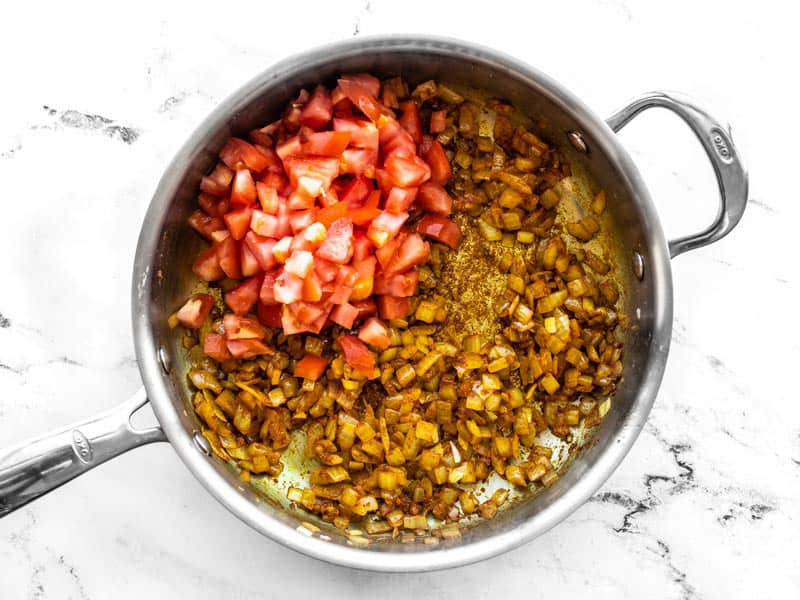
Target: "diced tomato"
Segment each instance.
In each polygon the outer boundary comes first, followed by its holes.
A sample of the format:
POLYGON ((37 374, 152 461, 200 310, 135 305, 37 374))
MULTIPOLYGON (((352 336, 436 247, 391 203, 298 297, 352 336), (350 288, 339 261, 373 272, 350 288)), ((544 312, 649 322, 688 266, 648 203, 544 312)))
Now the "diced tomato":
POLYGON ((208 240, 212 240, 212 234, 217 231, 225 229, 225 222, 218 217, 211 217, 203 211, 198 209, 194 211, 188 220, 188 223, 199 233, 208 240))
POLYGON ((282 238, 273 246, 272 251, 274 257, 277 262, 281 264, 285 263, 291 253, 291 248, 294 238, 287 236, 282 238))
POLYGON ((302 293, 302 299, 307 302, 319 302, 322 298, 322 284, 315 272, 311 271, 304 279, 302 293))
POLYGON ((383 322, 373 316, 367 320, 359 329, 358 338, 370 346, 378 350, 383 350, 389 347, 390 343, 390 334, 389 330, 383 322))
POLYGON ((302 296, 303 282, 303 278, 293 273, 284 271, 276 278, 274 286, 274 296, 277 301, 283 304, 289 304, 301 300, 302 296))
POLYGON ((218 230, 211 233, 211 239, 213 243, 217 243, 221 242, 230 236, 230 232, 226 229, 222 230, 218 230))
POLYGON ((372 244, 363 231, 355 230, 353 236, 353 262, 363 260, 372 254, 373 248, 372 244))
POLYGON ((371 122, 363 119, 347 118, 335 118, 333 121, 333 127, 334 131, 350 132, 351 136, 350 141, 350 146, 357 148, 365 148, 374 150, 378 150, 379 140, 379 135, 377 127, 371 122))
POLYGON ((354 322, 358 315, 358 309, 346 302, 335 307, 330 314, 330 320, 348 330, 352 328, 354 322))
POLYGON ((452 221, 446 218, 426 213, 417 225, 417 231, 421 234, 436 240, 447 245, 453 249, 457 249, 462 239, 462 234, 458 225, 452 221))
POLYGON ((345 102, 349 103, 349 101, 341 90, 337 85, 331 92, 331 99, 333 104, 336 109, 339 104, 345 102))
POLYGON ((375 362, 374 357, 363 342, 353 335, 341 335, 336 341, 343 353, 346 362, 355 370, 366 377, 370 378, 374 378, 375 362))
POLYGON ((294 371, 294 376, 315 381, 324 374, 328 364, 328 360, 322 357, 306 353, 302 359, 297 362, 294 371))
POLYGON ((363 175, 370 178, 375 177, 375 169, 378 158, 378 154, 377 150, 362 148, 348 148, 343 152, 341 160, 341 172, 357 175, 363 175))
POLYGON ((220 266, 217 251, 217 247, 213 246, 199 255, 192 268, 193 272, 205 281, 209 282, 219 280, 224 278, 225 274, 220 266))
POLYGON ((427 212, 443 216, 448 216, 452 210, 452 201, 449 195, 441 185, 431 182, 425 182, 419 189, 419 206, 427 212))
MULTIPOLYGON (((301 210, 308 210, 313 209, 315 201, 315 197, 302 192, 298 189, 293 191, 290 195, 286 204, 287 208, 294 211, 301 210)), ((318 180, 311 178, 306 181, 313 185, 310 189, 316 190, 316 187, 318 180)))
POLYGON ((380 190, 381 190, 387 197, 391 190, 394 186, 390 177, 388 173, 385 169, 381 168, 377 168, 375 172, 375 176, 376 182, 380 190))
POLYGON ((396 296, 397 297, 411 297, 416 293, 418 282, 418 271, 413 270, 404 273, 400 273, 388 276, 381 274, 375 278, 373 290, 375 294, 396 296))
POLYGON ((302 145, 298 136, 293 136, 278 144, 276 148, 276 152, 281 161, 285 161, 290 157, 299 155, 302 151, 302 145))
POLYGON ((397 214, 393 214, 383 210, 370 224, 367 234, 369 238, 377 248, 383 247, 390 239, 395 237, 409 216, 408 212, 402 212, 397 214))
POLYGON ((218 334, 210 333, 205 336, 203 350, 206 355, 216 360, 221 361, 229 360, 232 356, 227 347, 225 336, 218 334))
POLYGON ((332 223, 329 229, 325 240, 315 254, 322 258, 339 264, 343 264, 349 261, 352 254, 352 242, 353 228, 352 221, 348 218, 339 218, 332 223))
POLYGON ((373 186, 370 179, 361 175, 357 175, 348 183, 344 187, 340 195, 341 202, 345 203, 348 208, 356 208, 362 206, 364 202, 373 190, 373 186))
POLYGON ((266 168, 269 164, 269 158, 251 144, 242 139, 234 137, 228 140, 220 152, 220 159, 231 169, 236 170, 244 167, 253 171, 258 172, 266 168))
POLYGON ((280 203, 277 216, 278 220, 277 225, 277 234, 275 237, 279 239, 292 234, 289 216, 290 218, 290 210, 286 203, 280 203))
POLYGON ((212 217, 223 217, 230 207, 227 199, 221 199, 207 193, 203 192, 198 195, 198 203, 202 210, 208 215, 212 217))
POLYGON ((352 301, 351 303, 359 312, 357 320, 362 320, 374 316, 377 312, 377 306, 374 299, 371 297, 367 299, 359 301, 352 301))
POLYGON ((311 225, 315 220, 315 210, 304 210, 302 211, 295 211, 290 214, 289 220, 292 231, 295 234, 301 232, 311 225))
POLYGON ((250 224, 250 229, 259 235, 266 237, 274 238, 278 237, 278 217, 258 210, 253 210, 252 212, 250 224))
POLYGON ((390 240, 382 247, 377 249, 375 253, 378 261, 382 269, 386 269, 391 262, 395 254, 407 235, 401 231, 401 233, 396 237, 390 240))
POLYGON ((286 261, 285 266, 285 272, 293 274, 302 279, 303 279, 313 270, 314 262, 313 255, 307 251, 294 251, 286 261))
POLYGON ((255 184, 251 172, 247 169, 240 169, 236 174, 233 183, 230 199, 232 206, 250 206, 257 198, 257 194, 255 184))
POLYGON ((274 239, 263 237, 252 231, 248 231, 244 238, 244 242, 263 270, 267 271, 277 265, 275 258, 272 251, 274 246, 277 242, 274 239))
POLYGON ((302 151, 308 154, 315 155, 333 157, 340 157, 347 147, 351 136, 350 132, 344 131, 326 131, 311 134, 307 136, 306 140, 302 145, 302 151))
POLYGON ((386 200, 385 211, 396 214, 407 211, 414 202, 417 196, 419 188, 415 187, 404 188, 396 187, 392 187, 386 200))
POLYGON ((226 303, 233 311, 237 315, 243 315, 250 311, 258 300, 263 282, 264 276, 261 274, 246 279, 237 286, 226 293, 224 297, 226 303))
POLYGON ((282 324, 281 321, 282 304, 272 304, 268 305, 258 301, 257 309, 258 319, 261 324, 267 327, 276 328, 280 328, 282 324))
POLYGON ((399 156, 395 153, 391 153, 387 158, 384 165, 391 180, 395 186, 402 187, 410 187, 419 186, 430 178, 431 170, 426 162, 417 156, 399 156))
POLYGON ((229 195, 230 185, 235 172, 223 163, 218 163, 210 174, 201 178, 200 188, 202 192, 220 197, 229 195))
POLYGON ((423 136, 422 142, 418 145, 418 155, 423 156, 428 153, 432 145, 434 140, 433 136, 427 134, 423 136))
POLYGON ((331 119, 333 112, 333 104, 328 90, 323 85, 318 85, 315 89, 306 105, 303 108, 299 116, 299 121, 300 125, 318 129, 327 123, 331 119))
POLYGON ((422 141, 422 125, 418 105, 412 100, 408 100, 400 103, 400 107, 402 114, 398 121, 403 128, 407 131, 415 143, 418 144, 422 141))
POLYGON ((264 213, 275 215, 277 213, 280 201, 276 188, 260 181, 255 184, 258 199, 264 213))
POLYGON ((248 138, 254 145, 271 148, 273 144, 273 140, 268 131, 268 127, 263 127, 265 128, 251 130, 248 134, 248 138))
POLYGON ((315 272, 322 283, 327 283, 335 280, 339 266, 338 264, 331 262, 316 255, 315 260, 315 272))
POLYGON ((452 173, 451 167, 449 161, 445 152, 438 140, 434 140, 430 148, 423 156, 430 167, 430 182, 444 186, 449 180, 452 173))
POLYGON ((316 220, 322 224, 327 228, 330 228, 334 221, 343 218, 347 215, 348 207, 348 203, 343 200, 322 209, 317 213, 316 220))
POLYGON ((279 196, 283 195, 282 190, 288 186, 288 179, 283 174, 282 165, 281 168, 281 174, 269 172, 261 176, 259 181, 268 187, 272 187, 277 191, 279 196))
POLYGON ((355 284, 358 278, 358 273, 355 268, 343 264, 337 271, 337 274, 333 292, 328 300, 332 304, 341 304, 346 302, 350 299, 355 284))
POLYGON ((435 134, 440 133, 444 131, 446 127, 446 110, 442 110, 438 111, 434 111, 431 115, 430 124, 430 133, 435 134))
POLYGON ((300 126, 300 118, 303 106, 308 102, 309 94, 307 90, 302 89, 299 94, 297 99, 288 105, 284 113, 282 121, 286 129, 293 132, 298 130, 300 126))
POLYGON ((235 279, 240 279, 242 276, 240 257, 239 243, 230 236, 217 244, 217 254, 220 267, 228 278, 235 279))
POLYGON ((267 354, 273 354, 274 350, 267 346, 263 341, 255 339, 238 339, 234 340, 227 340, 226 345, 233 358, 252 358, 256 356, 267 354))
POLYGON ((224 315, 223 320, 223 326, 225 331, 226 339, 230 340, 239 339, 263 339, 265 335, 264 330, 256 318, 240 316, 229 313, 224 315))
POLYGON ((315 222, 308 226, 303 232, 302 237, 309 249, 316 250, 324 241, 327 236, 327 229, 325 225, 319 222, 315 222))
POLYGON ((302 157, 291 156, 283 160, 291 184, 300 193, 313 198, 320 194, 320 190, 329 188, 333 180, 339 173, 339 160, 335 158, 319 157, 302 157))
POLYGON ((347 75, 341 77, 338 81, 339 88, 358 109, 374 122, 379 119, 385 110, 376 97, 379 92, 380 84, 376 78, 370 76, 354 75, 356 76, 347 75))
POLYGON ((350 296, 350 300, 358 301, 368 298, 373 292, 373 284, 375 276, 376 260, 375 256, 368 256, 361 260, 353 260, 353 266, 359 275, 353 286, 353 290, 350 296))
POLYGON ((265 273, 259 297, 261 303, 268 305, 272 305, 279 304, 275 297, 274 288, 277 279, 281 272, 280 268, 270 271, 265 273))
POLYGON ((184 327, 194 329, 199 328, 203 323, 209 314, 214 304, 214 297, 208 294, 195 294, 189 298, 183 306, 177 311, 176 315, 179 321, 184 327))
POLYGON ((246 243, 242 243, 240 246, 240 263, 243 277, 248 277, 254 275, 262 270, 261 267, 256 258, 249 249, 246 243))
POLYGON ((379 138, 381 150, 384 156, 388 156, 392 154, 399 156, 408 157, 415 156, 417 151, 416 145, 411 135, 394 119, 387 119, 382 125, 379 131, 379 138))
POLYGON ((236 240, 240 240, 244 238, 251 225, 253 217, 254 211, 251 207, 244 207, 230 211, 224 215, 224 220, 231 235, 236 240))
POLYGON ((379 295, 377 298, 378 310, 381 317, 386 320, 397 319, 403 318, 408 314, 409 304, 408 298, 404 298, 387 295, 379 295))

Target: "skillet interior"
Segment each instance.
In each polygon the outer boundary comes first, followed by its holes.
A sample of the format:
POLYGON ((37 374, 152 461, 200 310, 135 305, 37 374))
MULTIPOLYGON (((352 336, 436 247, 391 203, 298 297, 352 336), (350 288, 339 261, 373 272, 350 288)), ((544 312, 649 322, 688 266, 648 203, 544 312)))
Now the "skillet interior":
MULTIPOLYGON (((435 548, 421 544, 374 543, 359 552, 410 553, 422 551, 438 553, 451 547, 481 543, 483 551, 428 563, 437 566, 476 559, 513 546, 551 527, 594 492, 626 452, 649 412, 663 369, 669 338, 671 290, 663 236, 645 192, 628 158, 609 137, 613 135, 573 98, 551 92, 544 76, 527 72, 539 81, 513 72, 507 65, 511 60, 462 47, 455 54, 449 44, 385 41, 369 49, 352 42, 337 49, 336 54, 322 50, 298 60, 282 63, 249 84, 220 107, 192 137, 170 167, 156 193, 140 241, 134 283, 134 320, 140 364, 155 410, 172 443, 205 486, 230 507, 231 489, 241 496, 237 505, 250 504, 247 521, 277 540, 322 558, 334 559, 316 546, 301 542, 294 530, 307 521, 320 529, 314 536, 335 544, 351 544, 346 535, 305 512, 285 511, 279 504, 239 482, 235 472, 215 458, 207 457, 190 443, 190 433, 200 428, 191 409, 181 338, 166 327, 166 319, 199 284, 189 268, 202 243, 185 222, 195 205, 199 179, 211 168, 225 139, 277 118, 283 106, 303 87, 333 82, 339 72, 366 71, 382 77, 400 75, 412 85, 430 79, 486 90, 489 94, 509 100, 524 114, 534 118, 534 132, 563 152, 585 192, 605 189, 608 199, 608 223, 615 233, 608 249, 616 262, 626 297, 624 312, 629 322, 624 349, 624 375, 610 412, 554 485, 533 498, 522 498, 494 519, 467 530, 460 539, 444 541, 435 548), (590 151, 586 154, 576 152, 567 139, 568 131, 581 131, 590 151), (632 273, 633 251, 645 255, 645 278, 640 282, 632 273), (161 347, 171 369, 164 376, 152 359, 161 347), (506 61, 504 67, 490 59, 506 61), (147 253, 149 243, 155 251, 147 253)), ((364 566, 347 556, 338 562, 364 566)), ((370 568, 395 568, 375 562, 370 568)), ((525 70, 523 65, 514 65, 514 71, 525 70)))

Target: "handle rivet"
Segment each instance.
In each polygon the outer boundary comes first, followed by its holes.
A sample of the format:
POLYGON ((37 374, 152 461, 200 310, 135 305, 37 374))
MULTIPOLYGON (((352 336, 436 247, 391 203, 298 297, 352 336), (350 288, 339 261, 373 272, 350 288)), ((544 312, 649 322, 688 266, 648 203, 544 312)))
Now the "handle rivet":
POLYGON ((158 360, 162 367, 163 370, 167 375, 170 371, 170 365, 169 358, 165 349, 165 348, 161 347, 158 351, 158 360))
POLYGON ((633 270, 634 274, 639 281, 643 280, 644 274, 644 259, 642 255, 638 252, 634 252, 633 257, 633 270))
POLYGON ((192 438, 195 445, 200 451, 207 455, 211 455, 211 448, 209 443, 207 439, 199 432, 195 431, 192 438))
POLYGON ((578 132, 574 131, 567 132, 567 137, 572 146, 579 152, 584 153, 584 154, 588 153, 588 147, 582 135, 578 132))

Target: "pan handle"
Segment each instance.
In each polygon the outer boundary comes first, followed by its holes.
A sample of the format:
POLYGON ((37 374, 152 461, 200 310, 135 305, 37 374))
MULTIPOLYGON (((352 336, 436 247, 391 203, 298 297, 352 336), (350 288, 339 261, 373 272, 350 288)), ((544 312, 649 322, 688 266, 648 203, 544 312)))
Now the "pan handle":
POLYGON ((102 463, 136 447, 153 442, 167 441, 165 434, 159 426, 141 430, 134 429, 130 422, 131 416, 148 401, 143 387, 129 400, 106 413, 36 439, 28 440, 6 449, 0 449, 0 518, 102 463))
POLYGON ((644 95, 634 100, 607 119, 608 126, 616 133, 620 130, 637 115, 647 109, 654 107, 666 108, 680 117, 694 132, 704 149, 714 169, 720 191, 720 207, 714 222, 706 229, 698 233, 669 241, 669 250, 671 259, 690 250, 710 244, 724 237, 738 224, 746 207, 748 195, 748 179, 746 170, 732 140, 729 126, 720 123, 686 97, 673 93, 655 91, 644 95))

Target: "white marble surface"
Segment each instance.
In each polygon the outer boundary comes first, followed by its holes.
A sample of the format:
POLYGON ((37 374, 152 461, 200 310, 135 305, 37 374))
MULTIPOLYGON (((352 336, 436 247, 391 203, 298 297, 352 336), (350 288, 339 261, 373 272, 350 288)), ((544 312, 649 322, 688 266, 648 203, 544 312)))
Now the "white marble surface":
MULTIPOLYGON (((186 136, 223 97, 273 61, 316 44, 371 33, 413 31, 459 36, 501 49, 548 71, 603 116, 637 93, 657 88, 677 89, 700 98, 729 120, 750 168, 752 202, 740 226, 727 240, 674 261, 675 332, 664 383, 647 427, 626 460, 596 496, 563 524, 525 547, 480 565, 427 575, 378 575, 333 567, 285 550, 245 527, 205 493, 166 444, 135 450, 0 521, 0 599, 192 598, 355 597, 460 597, 725 598, 796 598, 800 593, 800 412, 794 380, 799 350, 796 308, 800 300, 796 242, 799 211, 795 184, 798 98, 796 22, 783 3, 677 2, 663 3, 606 0, 536 3, 458 3, 364 1, 281 3, 240 1, 235 3, 151 4, 13 3, 5 8, 0 29, 2 232, 0 244, 0 447, 115 406, 140 386, 129 327, 129 277, 139 225, 161 171, 186 136)), ((632 124, 622 137, 648 182, 668 234, 674 236, 702 226, 716 211, 716 193, 710 169, 690 133, 668 115, 651 113, 632 124)))

